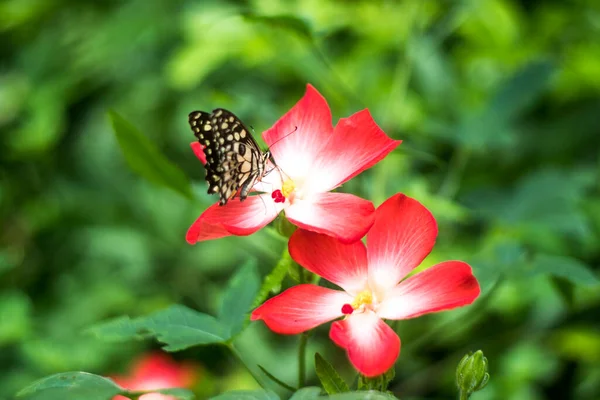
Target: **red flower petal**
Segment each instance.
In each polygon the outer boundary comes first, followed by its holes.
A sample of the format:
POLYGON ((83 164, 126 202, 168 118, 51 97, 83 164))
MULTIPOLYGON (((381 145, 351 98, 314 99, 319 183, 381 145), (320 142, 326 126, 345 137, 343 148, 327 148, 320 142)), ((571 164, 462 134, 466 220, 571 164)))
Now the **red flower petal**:
POLYGON ((188 243, 193 244, 200 241, 220 238, 231 234, 241 236, 250 235, 265 226, 275 218, 282 208, 281 204, 275 204, 268 193, 257 196, 250 196, 245 201, 241 201, 237 198, 229 201, 226 205, 222 206, 215 204, 209 207, 192 225, 187 232, 186 239, 188 243))
POLYGON ((210 224, 205 222, 203 218, 204 214, 202 214, 192 225, 188 230, 186 234, 186 241, 190 244, 194 244, 201 241, 216 239, 233 235, 225 229, 222 225, 218 224, 210 224))
MULTIPOLYGON (((177 363, 171 359, 168 355, 158 352, 145 355, 140 359, 135 362, 132 372, 130 376, 114 376, 112 378, 116 383, 125 388, 132 390, 149 390, 180 387, 191 387, 197 380, 197 367, 188 363, 177 363)), ((173 400, 175 397, 151 393, 140 396, 140 400, 173 400)), ((125 397, 117 396, 112 399, 115 400, 125 399, 125 397)))
POLYGON ((197 158, 201 161, 203 165, 206 164, 206 158, 205 154, 203 150, 204 146, 203 146, 198 142, 192 142, 190 145, 193 151, 197 158))
POLYGON ((314 87, 309 84, 303 97, 282 117, 268 130, 263 133, 263 137, 279 167, 292 179, 303 178, 314 163, 321 149, 329 138, 333 130, 331 112, 325 99, 314 87))
POLYGON ((335 321, 332 325, 330 331, 330 338, 339 346, 346 349, 350 360, 354 367, 363 375, 371 377, 383 374, 393 366, 400 353, 400 338, 390 327, 373 312, 368 311, 363 313, 355 313, 340 321, 335 321))
POLYGON ((343 305, 352 301, 352 297, 345 292, 325 288, 309 284, 303 284, 295 286, 268 300, 252 312, 250 320, 263 320, 268 327, 275 332, 282 334, 296 334, 306 331, 343 315, 341 311, 343 305))
POLYGON ((384 202, 376 211, 375 222, 367 235, 367 240, 370 281, 379 289, 384 291, 395 286, 399 281, 420 264, 433 248, 437 234, 437 225, 435 219, 427 209, 417 201, 402 194, 396 194, 384 202))
POLYGON ((365 170, 371 167, 381 160, 403 141, 390 139, 374 121, 369 111, 365 109, 352 115, 348 118, 341 118, 334 129, 334 133, 316 158, 317 162, 311 170, 310 178, 306 178, 310 185, 311 192, 325 192, 339 186, 365 170))
POLYGON ((291 237, 288 245, 290 254, 293 259, 308 270, 339 286, 348 292, 354 295, 364 289, 368 279, 367 254, 364 244, 359 240, 351 244, 345 244, 334 238, 329 236, 299 229, 291 237))
POLYGON ((461 261, 448 261, 436 265, 403 281, 388 293, 386 298, 381 304, 377 312, 380 317, 388 319, 405 319, 419 316, 428 313, 451 309, 470 304, 480 295, 480 287, 469 265, 461 261))
POLYGON ((294 224, 303 229, 326 234, 334 237, 345 243, 350 243, 361 239, 373 224, 374 218, 374 207, 371 202, 350 194, 342 193, 321 193, 312 196, 309 200, 296 199, 291 206, 285 209, 286 217, 294 224))

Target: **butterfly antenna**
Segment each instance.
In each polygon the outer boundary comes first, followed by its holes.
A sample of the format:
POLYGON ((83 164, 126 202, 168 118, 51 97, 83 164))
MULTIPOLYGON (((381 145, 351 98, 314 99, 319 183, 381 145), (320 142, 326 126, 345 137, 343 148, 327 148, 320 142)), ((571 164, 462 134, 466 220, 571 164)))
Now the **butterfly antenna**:
POLYGON ((298 128, 299 127, 295 126, 294 130, 285 135, 274 142, 269 148, 271 148, 281 141, 282 140, 289 136, 298 130, 298 128))

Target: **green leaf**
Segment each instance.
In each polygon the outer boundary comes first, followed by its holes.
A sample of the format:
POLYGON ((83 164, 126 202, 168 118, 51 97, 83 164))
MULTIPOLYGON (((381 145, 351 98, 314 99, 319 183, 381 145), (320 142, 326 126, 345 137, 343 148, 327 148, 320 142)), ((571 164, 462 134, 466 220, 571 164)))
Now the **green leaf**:
POLYGON ((158 393, 171 396, 176 398, 180 400, 192 400, 196 398, 193 392, 187 389, 179 388, 169 388, 167 389, 153 390, 149 390, 148 393, 158 393))
POLYGON ((161 153, 157 146, 153 143, 141 132, 134 126, 114 111, 110 111, 109 114, 117 140, 129 166, 137 173, 151 182, 169 188, 190 199, 194 198, 193 197, 190 184, 188 179, 184 173, 161 153))
POLYGON ((175 305, 164 310, 160 311, 145 318, 140 321, 143 327, 152 333, 158 341, 166 344, 164 349, 168 351, 176 351, 199 345, 222 343, 229 339, 223 326, 212 316, 195 311, 180 305, 175 305))
POLYGON ((17 397, 32 400, 54 400, 75 399, 98 400, 109 400, 114 396, 125 391, 124 389, 115 384, 112 380, 104 377, 84 372, 66 372, 49 376, 41 379, 28 386, 17 393, 17 397))
POLYGON ((249 390, 245 391, 232 391, 219 395, 215 397, 211 397, 210 400, 280 400, 280 397, 275 393, 269 390, 249 390))
POLYGON ((225 328, 228 333, 229 337, 232 337, 241 331, 248 318, 248 314, 258 291, 260 283, 255 260, 251 260, 243 267, 239 270, 229 282, 223 300, 218 319, 225 328))
POLYGON ((600 281, 590 269, 584 264, 573 258, 561 256, 538 254, 535 258, 532 264, 532 268, 529 272, 530 275, 543 274, 549 274, 558 277, 564 278, 574 284, 578 284, 590 286, 597 285, 600 281))
POLYGON ((86 332, 90 333, 103 340, 109 342, 120 342, 132 340, 142 340, 153 336, 152 334, 145 329, 137 320, 133 320, 127 316, 123 316, 95 325, 87 329, 86 332))
POLYGON ((329 394, 333 394, 347 392, 350 390, 348 386, 329 362, 324 359, 319 353, 315 353, 315 367, 316 373, 325 391, 329 394))
POLYGON ((390 394, 372 390, 367 391, 358 391, 346 393, 342 393, 328 396, 328 399, 333 400, 392 400, 398 398, 390 394))
POLYGON ((493 114, 497 119, 504 120, 508 120, 515 117, 533 103, 546 87, 555 69, 553 63, 546 61, 537 61, 529 64, 517 71, 508 79, 502 84, 488 105, 488 112, 493 114))
POLYGON ((286 246, 279 261, 273 269, 264 279, 257 296, 255 299, 252 308, 256 307, 264 302, 271 293, 278 293, 281 289, 281 285, 287 274, 289 269, 292 268, 294 262, 292 259, 286 246))
POLYGON ((324 398, 320 396, 322 389, 318 387, 307 387, 301 389, 294 393, 292 397, 288 400, 312 400, 322 398, 324 398))
POLYGON ((267 16, 250 13, 246 13, 242 15, 248 21, 263 24, 270 27, 290 31, 297 34, 304 39, 311 41, 313 38, 312 31, 307 22, 297 17, 290 15, 283 15, 267 16))
POLYGON ((159 311, 148 316, 131 320, 127 317, 123 317, 92 327, 89 331, 100 338, 110 341, 117 341, 148 338, 153 337, 167 345, 163 348, 168 351, 178 351, 194 346, 227 342, 230 337, 223 325, 212 316, 195 311, 180 305, 174 305, 166 309, 159 311))
POLYGON ((269 378, 274 382, 283 388, 292 392, 296 391, 297 389, 287 384, 281 380, 276 377, 259 364, 258 368, 269 378))

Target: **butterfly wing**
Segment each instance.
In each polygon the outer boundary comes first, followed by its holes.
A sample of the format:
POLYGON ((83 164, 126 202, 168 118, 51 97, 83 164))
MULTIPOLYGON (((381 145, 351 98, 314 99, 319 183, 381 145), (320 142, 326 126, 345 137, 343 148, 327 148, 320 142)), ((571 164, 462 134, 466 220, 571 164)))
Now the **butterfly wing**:
POLYGON ((196 111, 190 113, 189 118, 190 126, 201 144, 205 146, 205 150, 207 161, 206 166, 206 179, 209 184, 208 193, 219 193, 221 206, 226 204, 228 200, 234 198, 240 190, 240 200, 245 199, 255 182, 263 176, 267 159, 250 132, 243 122, 232 113, 224 109, 216 109, 211 113, 196 111))

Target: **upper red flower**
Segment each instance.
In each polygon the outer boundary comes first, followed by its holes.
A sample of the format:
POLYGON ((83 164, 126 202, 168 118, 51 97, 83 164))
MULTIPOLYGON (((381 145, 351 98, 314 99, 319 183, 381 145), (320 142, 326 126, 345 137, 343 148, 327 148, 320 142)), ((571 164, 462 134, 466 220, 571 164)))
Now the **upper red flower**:
POLYGON ((292 258, 305 268, 339 286, 342 290, 334 290, 310 284, 298 285, 269 300, 252 312, 251 320, 263 320, 270 329, 281 334, 298 334, 339 317, 345 317, 333 323, 330 330, 330 338, 338 345, 346 349, 350 360, 357 370, 366 376, 380 375, 392 367, 400 352, 400 338, 382 319, 398 320, 412 318, 428 313, 450 309, 472 303, 480 293, 479 285, 468 264, 460 261, 445 261, 403 280, 432 250, 437 234, 437 224, 430 212, 417 201, 398 193, 387 200, 377 209, 374 223, 367 235, 368 250, 361 241, 345 244, 327 236, 298 229, 289 240, 289 250, 292 258))
MULTIPOLYGON (((197 372, 195 367, 189 364, 178 364, 165 354, 161 353, 153 353, 144 356, 135 362, 130 375, 112 377, 113 380, 122 387, 131 390, 150 390, 172 388, 189 388, 197 381, 197 372)), ((140 397, 140 400, 175 400, 174 396, 169 396, 156 393, 148 393, 140 397)), ((127 400, 127 398, 122 396, 115 396, 112 400, 127 400)))
MULTIPOLYGON (((289 221, 301 228, 333 236, 344 242, 351 242, 360 239, 373 223, 374 207, 371 202, 347 193, 331 193, 330 191, 377 163, 402 142, 390 139, 375 123, 367 109, 342 119, 333 128, 331 113, 327 102, 312 85, 308 85, 305 94, 299 102, 268 130, 262 134, 278 167, 267 174, 254 186, 254 190, 264 194, 248 197, 244 202, 230 201, 225 206, 213 205, 207 209, 188 230, 186 238, 189 243, 232 235, 248 235, 267 225, 284 209, 289 221)), ((201 145, 194 141, 192 148, 202 163, 206 162, 201 145)))

